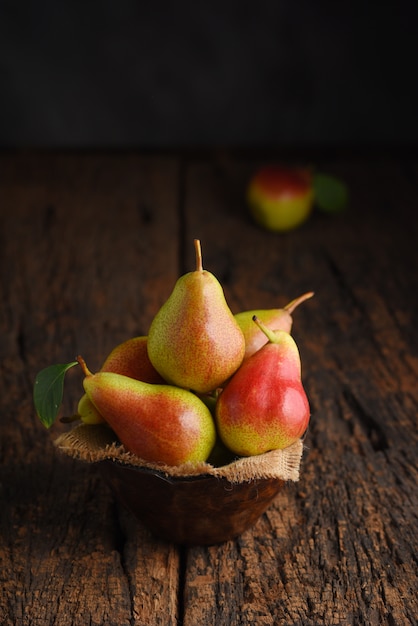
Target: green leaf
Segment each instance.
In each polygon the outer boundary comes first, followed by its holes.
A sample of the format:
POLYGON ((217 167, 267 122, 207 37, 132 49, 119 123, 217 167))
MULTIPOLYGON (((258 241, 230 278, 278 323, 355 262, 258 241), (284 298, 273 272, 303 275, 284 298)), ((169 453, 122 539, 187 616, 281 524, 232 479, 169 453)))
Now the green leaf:
POLYGON ((33 396, 35 408, 38 416, 43 425, 48 428, 53 424, 57 416, 63 397, 63 390, 65 374, 71 368, 78 364, 78 360, 67 364, 59 364, 50 366, 42 370, 37 374, 34 385, 33 396))
POLYGON ((328 213, 337 213, 343 211, 346 207, 348 203, 348 187, 340 180, 327 174, 315 173, 313 179, 313 184, 316 204, 319 209, 328 213))

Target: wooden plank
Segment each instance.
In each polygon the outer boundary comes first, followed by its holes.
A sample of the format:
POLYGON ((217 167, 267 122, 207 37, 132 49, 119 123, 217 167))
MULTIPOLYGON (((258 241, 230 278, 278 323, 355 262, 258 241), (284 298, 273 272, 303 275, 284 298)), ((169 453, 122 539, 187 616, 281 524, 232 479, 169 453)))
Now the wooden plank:
MULTIPOLYGON (((413 285, 418 271, 415 164, 385 161, 324 163, 325 167, 346 178, 353 196, 348 214, 333 219, 316 214, 302 229, 281 237, 256 228, 245 213, 244 190, 255 160, 192 158, 183 168, 177 158, 128 155, 46 155, 0 157, 0 332, 2 413, 0 442, 2 473, 0 484, 0 622, 6 624, 165 624, 201 625, 245 624, 413 624, 417 622, 416 455, 417 298, 413 285), (169 294, 179 273, 194 268, 193 236, 202 239, 204 265, 220 278, 232 309, 281 306, 311 288, 317 293, 295 313, 294 333, 301 350, 304 381, 311 401, 313 417, 307 439, 300 483, 287 485, 253 529, 224 545, 185 550, 159 541, 116 503, 95 468, 61 457, 52 446, 52 439, 68 427, 58 423, 47 433, 32 412, 32 386, 35 373, 46 364, 69 361, 80 351, 94 370, 114 345, 128 337, 146 332, 153 314, 169 294)), ((79 396, 81 377, 74 369, 68 376, 63 413, 72 412, 79 396)))
MULTIPOLYGON (((34 414, 31 389, 36 372, 48 364, 70 361, 81 352, 93 369, 98 368, 109 351, 120 342, 134 335, 146 333, 152 316, 177 277, 179 265, 178 230, 178 160, 170 157, 43 155, 33 158, 29 156, 1 157, 0 162, 1 267, 0 298, 1 395, 3 407, 1 421, 1 466, 0 622, 5 625, 26 624, 81 624, 112 625, 176 623, 179 578, 178 549, 158 542, 117 505, 94 468, 60 456, 51 443, 67 426, 58 423, 47 433, 34 414)), ((73 413, 81 393, 81 374, 71 370, 66 385, 63 414, 73 413)))
POLYGON ((351 189, 351 207, 345 215, 333 218, 315 214, 303 228, 283 236, 264 232, 247 218, 244 196, 246 181, 256 163, 220 159, 218 163, 203 160, 190 163, 187 173, 186 240, 198 234, 202 241, 206 268, 214 272, 224 285, 232 311, 280 306, 306 290, 315 290, 316 296, 295 312, 294 333, 301 350, 304 382, 311 401, 312 417, 299 484, 289 485, 255 527, 233 543, 207 549, 196 548, 190 551, 185 586, 185 625, 202 624, 301 624, 414 624, 418 618, 417 590, 417 433, 416 428, 418 353, 416 326, 417 296, 411 286, 418 275, 417 222, 413 217, 417 200, 417 188, 408 180, 399 163, 323 163, 323 167, 346 179, 351 189))

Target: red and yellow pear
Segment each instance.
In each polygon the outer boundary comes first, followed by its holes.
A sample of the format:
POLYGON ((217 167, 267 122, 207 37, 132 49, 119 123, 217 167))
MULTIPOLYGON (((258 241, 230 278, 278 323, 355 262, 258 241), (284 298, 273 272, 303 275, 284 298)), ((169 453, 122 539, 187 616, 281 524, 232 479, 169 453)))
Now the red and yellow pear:
POLYGON ((292 328, 293 322, 292 314, 300 304, 313 296, 314 292, 308 292, 289 302, 284 308, 274 309, 250 310, 237 313, 235 317, 244 335, 245 341, 245 352, 244 359, 246 359, 268 342, 268 337, 253 321, 254 315, 271 329, 275 331, 282 330, 290 333, 292 328))
POLYGON ((258 455, 274 449, 282 449, 288 447, 303 435, 309 423, 310 411, 308 400, 301 381, 301 365, 298 347, 290 334, 284 331, 273 332, 255 317, 256 322, 269 339, 268 343, 246 360, 232 377, 218 397, 216 408, 216 421, 219 435, 226 446, 235 453, 242 456, 258 455))
POLYGON ((154 367, 167 382, 200 393, 206 393, 216 389, 235 372, 243 360, 245 349, 245 342, 243 334, 228 305, 221 285, 214 275, 203 268, 200 241, 195 239, 196 269, 183 275, 178 279, 170 296, 157 313, 152 322, 148 334, 148 352, 150 360, 154 367))
MULTIPOLYGON (((147 336, 138 336, 129 339, 119 344, 113 349, 105 360, 100 371, 117 373, 123 375, 145 382, 155 384, 162 384, 166 382, 155 369, 149 360, 147 348, 147 336)), ((80 418, 85 424, 98 424, 104 422, 104 419, 85 393, 79 401, 75 418, 80 418)))
POLYGON ((146 383, 114 372, 100 372, 93 374, 89 371, 83 359, 77 357, 85 375, 83 383, 87 396, 127 450, 145 461, 173 466, 206 461, 215 445, 216 433, 214 421, 209 409, 193 392, 171 385, 146 383))
POLYGON ((129 339, 115 347, 108 356, 101 367, 101 371, 118 373, 144 382, 156 384, 162 384, 166 382, 153 366, 149 359, 147 347, 147 336, 138 336, 129 339))
POLYGON ((254 220, 265 229, 275 232, 284 232, 292 230, 298 227, 307 220, 313 208, 314 198, 313 177, 310 169, 287 166, 277 164, 261 167, 251 178, 247 191, 247 199, 250 212, 254 220))

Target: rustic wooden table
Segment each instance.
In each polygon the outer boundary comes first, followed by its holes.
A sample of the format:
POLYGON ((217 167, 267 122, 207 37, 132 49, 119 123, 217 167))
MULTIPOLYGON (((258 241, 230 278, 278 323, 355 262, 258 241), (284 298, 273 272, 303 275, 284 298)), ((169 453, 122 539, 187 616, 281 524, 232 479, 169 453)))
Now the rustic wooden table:
MULTIPOLYGON (((1 277, 0 341, 1 357, 1 468, 0 621, 1 625, 213 625, 405 625, 418 623, 417 519, 418 307, 418 171, 414 158, 318 158, 315 165, 346 180, 351 196, 349 211, 337 218, 315 213, 302 228, 284 236, 259 230, 246 215, 243 194, 248 177, 262 157, 230 154, 43 154, 0 155, 1 277), (132 336, 146 333, 153 315, 169 293, 178 275, 194 267, 193 237, 202 239, 205 267, 218 275, 233 311, 281 306, 306 290, 316 294, 294 314, 294 331, 302 356, 304 381, 313 411, 299 483, 289 483, 254 527, 236 539, 217 546, 185 548, 161 541, 118 505, 94 466, 69 459, 56 450, 52 441, 70 426, 57 422, 48 432, 35 417, 31 393, 35 375, 43 366, 69 361, 80 352, 94 370, 116 344, 132 336)), ((80 374, 67 377, 62 414, 72 413, 80 394, 80 374)))

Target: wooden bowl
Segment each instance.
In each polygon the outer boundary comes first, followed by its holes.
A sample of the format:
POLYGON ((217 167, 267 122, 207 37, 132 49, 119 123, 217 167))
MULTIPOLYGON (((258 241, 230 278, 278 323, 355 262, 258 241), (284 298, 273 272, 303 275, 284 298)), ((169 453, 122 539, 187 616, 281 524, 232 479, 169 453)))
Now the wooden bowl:
POLYGON ((234 538, 252 526, 270 505, 280 490, 284 481, 276 478, 255 479, 248 482, 232 483, 225 478, 208 475, 200 475, 193 477, 172 477, 153 469, 131 466, 112 460, 104 460, 99 463, 102 474, 118 500, 156 535, 165 540, 186 545, 206 545, 217 544, 234 538))
POLYGON ((128 452, 116 441, 113 431, 106 425, 93 425, 81 424, 60 436, 54 443, 62 452, 74 458, 98 465, 104 478, 119 501, 155 534, 168 541, 189 545, 208 545, 220 543, 236 537, 252 526, 271 504, 285 482, 298 480, 304 441, 299 440, 284 450, 274 450, 258 456, 230 460, 234 457, 220 446, 214 452, 209 463, 203 463, 197 466, 167 467, 147 463, 128 452))

